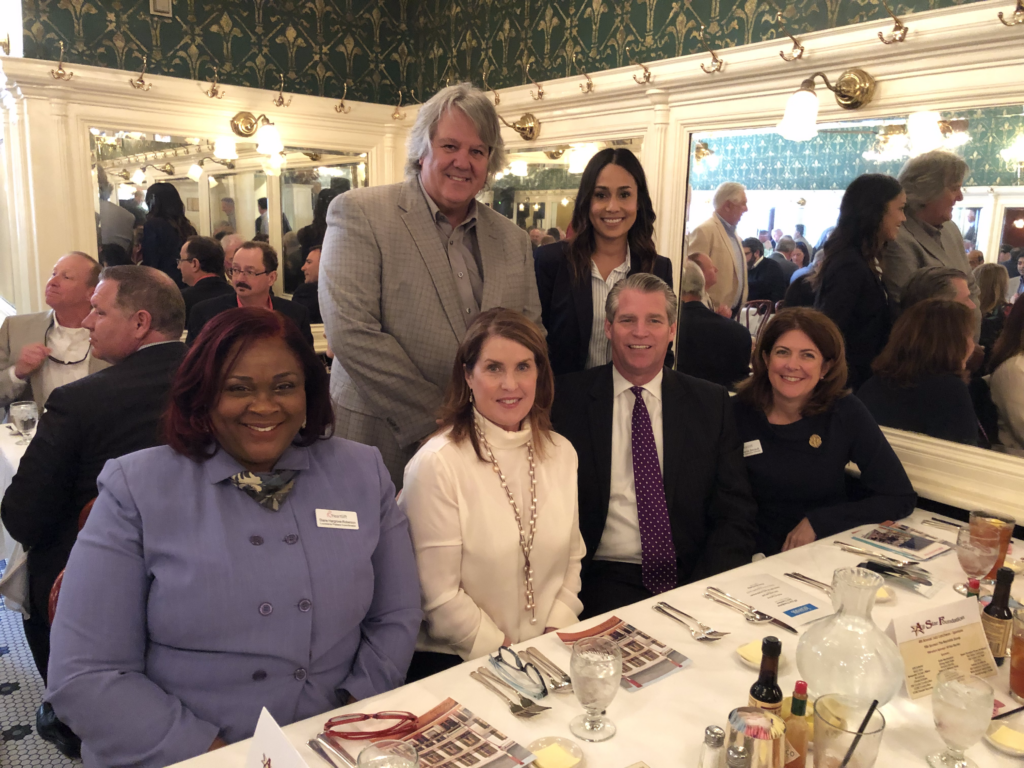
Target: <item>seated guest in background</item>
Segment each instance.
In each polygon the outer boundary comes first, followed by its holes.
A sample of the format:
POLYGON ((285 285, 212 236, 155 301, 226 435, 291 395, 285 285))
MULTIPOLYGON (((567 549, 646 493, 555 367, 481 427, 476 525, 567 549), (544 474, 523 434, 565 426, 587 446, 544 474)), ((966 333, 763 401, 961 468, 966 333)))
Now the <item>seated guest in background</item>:
POLYGON ((743 251, 748 267, 748 301, 763 300, 768 300, 774 303, 782 300, 788 284, 788 280, 781 266, 774 260, 764 258, 761 242, 755 238, 747 238, 742 241, 743 251))
POLYGON ((186 321, 191 310, 195 305, 203 301, 221 296, 234 295, 235 291, 224 277, 223 269, 224 261, 224 252, 221 244, 212 238, 194 236, 185 241, 181 249, 178 265, 183 281, 188 287, 183 292, 186 310, 186 321))
POLYGON ((968 264, 971 270, 975 272, 976 280, 977 278, 976 271, 984 263, 984 255, 982 251, 974 249, 967 252, 968 264))
POLYGON ((748 330, 741 325, 714 313, 702 303, 701 298, 704 293, 704 274, 695 262, 688 260, 683 265, 680 286, 681 308, 676 346, 678 371, 732 389, 736 383, 748 376, 752 339, 748 330))
POLYGON ((687 260, 697 265, 704 276, 704 288, 701 295, 701 303, 715 313, 727 319, 732 319, 732 313, 729 307, 723 304, 716 304, 710 295, 709 289, 717 283, 718 275, 718 269, 706 254, 698 252, 692 252, 687 255, 687 260))
POLYGON ((302 271, 305 279, 303 283, 297 287, 292 296, 292 301, 305 307, 309 313, 310 323, 323 323, 319 305, 318 288, 319 265, 321 252, 321 248, 313 248, 308 254, 302 267, 302 271))
MULTIPOLYGON (((906 219, 895 240, 888 244, 882 262, 883 275, 889 294, 905 308, 902 295, 912 275, 921 268, 932 266, 957 269, 965 276, 971 301, 976 308, 980 296, 968 263, 961 232, 951 220, 953 207, 963 199, 961 186, 969 168, 963 159, 949 151, 934 150, 909 159, 900 171, 898 178, 907 196, 906 219)), ((976 323, 980 326, 980 313, 975 311, 976 323)))
MULTIPOLYGON (((1024 291, 1024 278, 1020 278, 1020 275, 1024 275, 1024 253, 1017 259, 1016 266, 1017 264, 1018 277, 1019 281, 1017 287, 1016 296, 1020 296, 1024 291)), ((1012 300, 1016 301, 1016 298, 1012 300)))
POLYGON ((233 265, 233 257, 238 248, 247 241, 240 235, 234 233, 230 233, 223 238, 220 242, 224 252, 224 273, 230 283, 231 279, 231 272, 233 265))
POLYGON ((264 309, 244 308, 218 315, 201 333, 175 379, 165 423, 168 445, 111 460, 100 475, 98 498, 69 562, 53 629, 53 657, 46 700, 82 738, 85 766, 165 766, 252 736, 263 706, 282 726, 400 686, 420 623, 419 588, 406 518, 396 506, 394 487, 375 449, 328 437, 332 419, 326 372, 293 323, 264 309))
POLYGON ((860 525, 900 519, 911 513, 917 498, 900 462, 866 408, 846 390, 846 363, 842 336, 835 324, 821 313, 807 308, 786 309, 771 318, 754 349, 752 376, 740 385, 734 402, 747 471, 758 508, 759 550, 769 556, 860 525), (851 493, 845 468, 851 460, 860 467, 859 494, 851 493))
POLYGON ((771 238, 767 230, 759 230, 757 236, 764 246, 765 251, 775 248, 775 242, 771 238))
MULTIPOLYGON (((735 182, 724 182, 717 187, 713 196, 714 214, 706 221, 695 228, 689 238, 688 253, 706 253, 718 270, 719 278, 715 285, 707 288, 716 305, 726 305, 734 316, 747 300, 747 265, 744 259, 741 239, 736 232, 736 228, 744 213, 748 210, 746 191, 742 184, 735 182)), ((776 230, 780 237, 782 231, 776 230)))
POLYGON ((980 343, 985 350, 985 360, 982 367, 985 372, 990 370, 989 363, 994 346, 1001 333, 1005 323, 1007 302, 1006 297, 1009 281, 1007 270, 1000 264, 983 264, 974 270, 974 276, 979 288, 980 309, 982 316, 980 336, 980 343))
MULTIPOLYGON (((538 248, 535 254, 536 277, 552 369, 556 376, 608 364, 611 358, 610 344, 604 334, 604 302, 612 287, 629 275, 640 272, 653 273, 671 284, 672 268, 670 260, 656 253, 652 237, 655 217, 642 167, 631 150, 608 148, 597 153, 589 162, 581 178, 572 218, 573 239, 538 248)), ((665 362, 671 366, 671 355, 665 362)))
POLYGON ((504 645, 521 642, 575 623, 582 607, 578 599, 580 564, 585 549, 579 532, 576 488, 577 456, 567 439, 551 431, 549 415, 555 385, 540 329, 518 312, 498 308, 480 313, 459 348, 441 412, 441 429, 423 445, 407 465, 400 505, 408 516, 422 585, 425 618, 409 678, 415 680, 466 660, 486 656, 504 645))
POLYGON ((579 457, 578 483, 580 527, 586 547, 580 597, 587 618, 749 562, 754 551, 757 511, 743 467, 741 447, 726 389, 664 367, 665 352, 675 333, 676 298, 669 285, 652 274, 635 274, 616 285, 607 299, 605 333, 612 343, 612 364, 559 378, 551 417, 556 430, 571 441, 579 457))
POLYGON ((969 445, 978 445, 978 422, 966 381, 965 365, 974 349, 973 334, 973 316, 969 309, 954 301, 930 299, 915 304, 901 315, 895 324, 888 343, 873 364, 874 376, 863 385, 857 394, 879 424, 969 445))
POLYGON ((556 242, 562 240, 562 235, 560 230, 556 227, 550 227, 546 232, 547 235, 553 238, 556 242))
POLYGON ((266 243, 250 241, 242 244, 235 253, 232 270, 234 295, 225 295, 202 301, 195 305, 189 313, 187 343, 191 345, 207 322, 219 313, 238 307, 259 307, 282 313, 296 324, 312 348, 313 343, 308 310, 300 304, 273 295, 271 290, 277 278, 278 259, 276 251, 266 243))
POLYGON ((990 364, 992 372, 989 381, 991 396, 998 413, 998 437, 1004 451, 1024 458, 1024 301, 1017 301, 1007 318, 1002 332, 994 348, 990 364))
POLYGON ((71 252, 58 260, 45 287, 45 301, 51 311, 5 317, 0 328, 0 409, 5 409, 16 400, 35 400, 41 413, 50 394, 54 389, 104 368, 108 365, 90 352, 88 329, 82 327, 82 322, 90 310, 90 298, 99 278, 100 267, 92 257, 80 252, 71 252))
MULTIPOLYGON (((819 268, 824 255, 824 250, 819 248, 809 266, 800 268, 795 272, 784 297, 784 307, 795 307, 800 306, 813 308, 815 300, 814 275, 819 268)), ((834 231, 834 226, 829 230, 834 231)))
POLYGON ((126 266, 134 264, 130 255, 121 245, 113 243, 109 243, 100 246, 98 257, 99 265, 103 268, 115 266, 126 266))
POLYGON ((811 262, 811 257, 809 247, 803 242, 796 242, 794 250, 790 256, 791 261, 797 269, 808 266, 811 262))
POLYGON ((790 283, 793 275, 798 268, 797 264, 793 260, 793 255, 796 246, 795 241, 791 238, 785 235, 778 243, 769 258, 780 266, 784 274, 787 286, 790 283))
POLYGON ((955 301, 973 310, 978 308, 972 298, 967 276, 959 269, 940 266, 928 266, 915 271, 908 280, 903 290, 900 302, 901 310, 905 311, 918 302, 930 299, 941 299, 955 301))
MULTIPOLYGON (((121 266, 104 270, 91 300, 92 310, 82 324, 89 331, 93 354, 112 366, 54 390, 0 508, 4 527, 28 550, 29 604, 31 614, 23 627, 38 670, 46 682, 50 643, 48 600, 53 583, 67 562, 78 533, 78 517, 85 504, 97 496, 97 477, 108 460, 163 442, 158 425, 166 406, 171 381, 186 351, 179 340, 184 326, 184 304, 177 286, 163 273, 149 267, 121 266)), ((37 731, 67 754, 77 754, 77 739, 55 720, 48 704, 37 713, 37 731)), ((166 498, 177 498, 177 487, 166 498)))
POLYGON ((816 291, 815 308, 825 314, 837 325, 845 340, 847 382, 855 392, 871 375, 871 363, 886 345, 896 310, 882 282, 880 258, 887 244, 895 239, 903 221, 906 196, 897 180, 883 174, 864 174, 852 181, 843 196, 836 228, 824 247, 822 261, 812 281, 816 291))

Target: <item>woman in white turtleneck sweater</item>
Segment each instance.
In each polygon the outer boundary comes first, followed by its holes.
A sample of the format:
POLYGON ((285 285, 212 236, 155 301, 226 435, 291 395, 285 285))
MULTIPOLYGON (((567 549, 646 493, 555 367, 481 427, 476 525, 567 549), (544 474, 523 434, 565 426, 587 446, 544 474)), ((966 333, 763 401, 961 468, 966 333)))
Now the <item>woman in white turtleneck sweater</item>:
POLYGON ((440 430, 423 445, 407 466, 399 505, 408 515, 420 576, 425 617, 408 681, 456 664, 495 652, 501 645, 519 642, 575 623, 582 606, 576 595, 580 587, 580 565, 585 549, 579 530, 576 482, 577 456, 569 441, 550 430, 549 414, 554 386, 544 340, 538 328, 517 311, 495 308, 482 313, 471 326, 459 350, 445 398, 440 430), (524 573, 528 553, 532 580, 524 573), (531 466, 536 489, 531 495, 531 466))

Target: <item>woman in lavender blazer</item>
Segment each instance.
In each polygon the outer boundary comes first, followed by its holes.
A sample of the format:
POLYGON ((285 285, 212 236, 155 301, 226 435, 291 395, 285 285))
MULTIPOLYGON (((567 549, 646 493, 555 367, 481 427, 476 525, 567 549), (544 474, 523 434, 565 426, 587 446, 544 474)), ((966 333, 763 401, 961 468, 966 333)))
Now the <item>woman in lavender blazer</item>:
POLYGON ((109 461, 99 477, 99 497, 71 555, 54 623, 47 698, 60 718, 82 738, 84 766, 164 766, 251 736, 264 706, 281 726, 402 685, 421 620, 419 583, 406 518, 396 505, 394 488, 377 450, 337 438, 323 439, 333 421, 325 371, 292 322, 264 309, 234 309, 207 324, 180 368, 167 416, 168 444, 109 461))

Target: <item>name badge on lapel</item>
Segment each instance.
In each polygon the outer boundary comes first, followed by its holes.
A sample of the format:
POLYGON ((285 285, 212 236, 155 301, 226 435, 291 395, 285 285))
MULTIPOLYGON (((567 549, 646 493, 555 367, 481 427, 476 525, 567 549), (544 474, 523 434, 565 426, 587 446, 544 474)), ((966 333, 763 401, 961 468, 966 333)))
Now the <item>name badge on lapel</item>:
POLYGON ((759 440, 754 440, 743 443, 743 457, 745 458, 757 455, 764 453, 759 440))
POLYGON ((323 509, 316 509, 317 526, 323 528, 329 528, 347 530, 358 530, 359 528, 357 512, 351 511, 343 511, 323 509))

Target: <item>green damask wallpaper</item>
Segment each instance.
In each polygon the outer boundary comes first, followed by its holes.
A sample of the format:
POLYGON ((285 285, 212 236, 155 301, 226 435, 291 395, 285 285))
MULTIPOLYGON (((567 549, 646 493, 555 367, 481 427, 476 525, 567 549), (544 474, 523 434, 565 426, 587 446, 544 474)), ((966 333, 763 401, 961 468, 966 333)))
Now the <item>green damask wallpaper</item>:
MULTIPOLYGON (((781 36, 774 15, 782 10, 787 30, 796 34, 889 17, 878 0, 529 0, 191 0, 173 0, 173 18, 150 15, 149 0, 23 0, 25 56, 56 60, 60 40, 66 44, 66 61, 131 70, 141 67, 142 55, 149 54, 149 72, 194 79, 209 79, 217 65, 222 83, 276 89, 283 74, 287 91, 338 98, 347 83, 351 99, 393 104, 400 89, 413 90, 421 100, 449 80, 469 79, 498 88, 527 83, 526 67, 537 81, 577 74, 576 59, 590 72, 628 64, 631 60, 650 61, 702 51, 697 30, 706 22, 709 43, 717 50, 781 36)), ((893 4, 897 14, 961 4, 972 0, 906 0, 893 4)))
MULTIPOLYGON (((715 169, 705 161, 697 163, 691 153, 691 185, 698 190, 714 190, 722 181, 739 181, 752 190, 796 189, 801 190, 844 190, 854 178, 864 173, 884 173, 896 176, 905 161, 879 162, 865 160, 862 155, 875 143, 874 125, 856 133, 820 132, 815 139, 805 142, 791 142, 774 133, 736 133, 717 136, 695 136, 693 143, 705 141, 719 163, 715 169)), ((1018 134, 1024 133, 1024 111, 1019 105, 941 114, 944 119, 968 118, 970 142, 954 150, 967 161, 970 170, 964 186, 1015 186, 1024 184, 1016 172, 1008 169, 998 152, 1012 144, 1018 134)))

